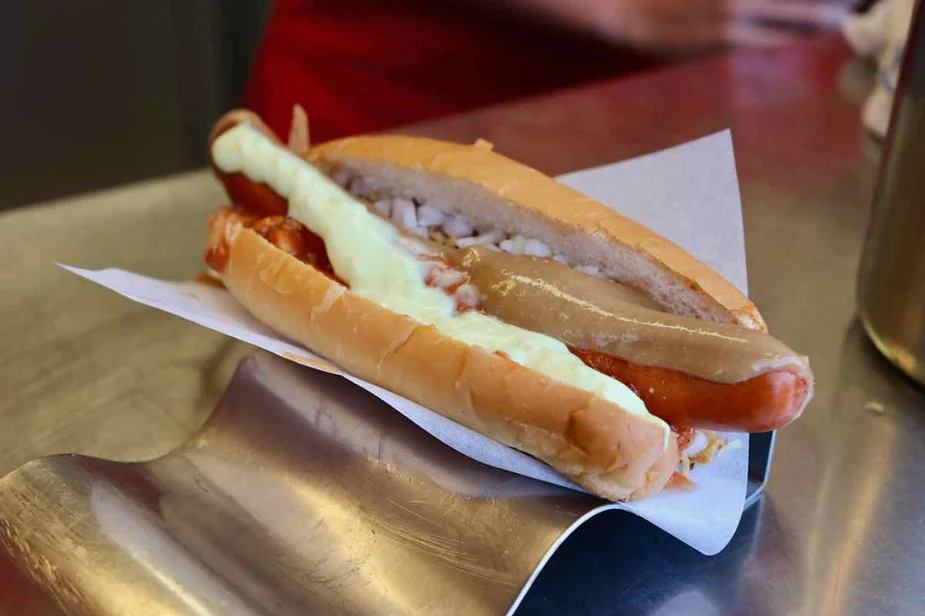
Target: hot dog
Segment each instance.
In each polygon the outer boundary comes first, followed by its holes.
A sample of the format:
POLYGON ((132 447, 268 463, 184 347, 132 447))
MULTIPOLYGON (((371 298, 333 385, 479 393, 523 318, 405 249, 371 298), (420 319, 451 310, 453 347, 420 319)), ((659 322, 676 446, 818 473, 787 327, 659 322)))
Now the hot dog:
MULTIPOLYGON (((811 396, 813 381, 806 359, 769 336, 755 307, 722 278, 669 241, 531 169, 496 154, 484 144, 464 146, 408 137, 352 138, 314 147, 296 157, 253 114, 237 111, 221 119, 209 139, 213 165, 233 204, 212 217, 206 260, 236 297, 262 321, 366 378, 541 459, 597 494, 615 500, 639 498, 660 490, 679 466, 678 432, 686 442, 691 428, 760 431, 778 428, 799 416, 811 396)), ((307 143, 295 131, 289 142, 307 143)))

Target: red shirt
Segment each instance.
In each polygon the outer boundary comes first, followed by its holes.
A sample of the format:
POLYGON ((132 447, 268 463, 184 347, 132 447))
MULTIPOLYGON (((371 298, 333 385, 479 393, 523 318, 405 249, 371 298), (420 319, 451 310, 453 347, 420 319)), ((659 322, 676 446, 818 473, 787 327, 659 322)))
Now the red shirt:
POLYGON ((244 96, 244 104, 259 114, 281 135, 287 134, 293 104, 299 103, 307 110, 313 142, 350 134, 370 132, 491 104, 610 75, 645 65, 647 61, 625 50, 566 33, 457 7, 459 3, 407 0, 278 0, 264 34, 244 96))

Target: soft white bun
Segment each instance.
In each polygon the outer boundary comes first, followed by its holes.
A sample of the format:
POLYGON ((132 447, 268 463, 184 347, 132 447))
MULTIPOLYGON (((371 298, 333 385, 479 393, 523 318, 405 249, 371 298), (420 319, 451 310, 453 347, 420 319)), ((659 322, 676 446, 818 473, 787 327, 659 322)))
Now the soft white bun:
POLYGON ((413 400, 475 430, 543 460, 590 491, 613 500, 636 499, 661 490, 677 467, 680 453, 673 433, 665 446, 663 427, 580 389, 561 384, 502 357, 456 341, 409 318, 390 311, 354 293, 316 269, 288 255, 251 230, 242 230, 231 239, 229 259, 221 278, 230 292, 256 317, 274 329, 326 357, 356 375, 413 400))
POLYGON ((385 135, 342 139, 313 147, 307 158, 328 171, 360 176, 366 189, 394 196, 417 198, 448 213, 462 213, 477 225, 537 238, 577 263, 597 266, 605 276, 646 292, 669 312, 766 331, 766 326, 752 302, 716 272, 673 243, 636 222, 533 169, 492 151, 489 144, 464 145, 423 138, 385 135))

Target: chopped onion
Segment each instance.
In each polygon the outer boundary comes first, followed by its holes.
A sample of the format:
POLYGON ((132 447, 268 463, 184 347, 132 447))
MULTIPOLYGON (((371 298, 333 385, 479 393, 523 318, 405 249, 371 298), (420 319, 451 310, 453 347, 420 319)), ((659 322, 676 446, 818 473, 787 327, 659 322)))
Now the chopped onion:
POLYGON ((459 248, 466 248, 472 246, 479 245, 494 244, 501 240, 503 235, 501 231, 494 231, 471 237, 457 239, 456 243, 459 248))
POLYGON ((553 257, 553 259, 561 264, 568 266, 569 262, 568 258, 565 254, 561 253, 556 253, 553 257))
POLYGON ((415 207, 412 201, 402 198, 396 198, 392 200, 392 207, 391 218, 398 225, 407 229, 411 229, 418 226, 416 211, 415 207))
POLYGON ((552 251, 546 244, 539 240, 530 238, 526 241, 524 247, 524 254, 539 257, 548 257, 552 255, 552 251))
POLYGON ((458 215, 449 219, 444 225, 444 230, 450 237, 466 237, 471 236, 474 230, 471 223, 467 217, 458 215))
POLYGON ((425 203, 426 204, 420 206, 417 211, 417 217, 419 225, 425 227, 429 227, 442 225, 446 219, 446 214, 433 206, 425 203))
POLYGON ((442 288, 446 288, 458 285, 463 282, 466 276, 464 272, 458 270, 441 267, 433 268, 429 276, 430 283, 434 286, 442 288))
POLYGON ((478 307, 479 301, 479 296, 477 287, 473 283, 468 283, 461 286, 457 290, 455 295, 457 302, 457 307, 462 310, 469 309, 474 309, 478 307))
POLYGON ((527 239, 519 235, 505 240, 500 243, 500 248, 506 252, 513 254, 524 254, 527 239))

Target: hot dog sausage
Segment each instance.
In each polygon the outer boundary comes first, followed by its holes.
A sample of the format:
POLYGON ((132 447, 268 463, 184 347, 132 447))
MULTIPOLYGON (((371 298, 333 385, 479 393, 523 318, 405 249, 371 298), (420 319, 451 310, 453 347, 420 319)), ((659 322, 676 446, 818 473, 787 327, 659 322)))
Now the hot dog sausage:
MULTIPOLYGON (((253 182, 240 173, 228 174, 221 171, 213 163, 212 168, 216 175, 223 185, 232 203, 250 212, 262 216, 285 215, 288 209, 288 204, 278 194, 265 184, 253 182)), ((210 145, 223 133, 241 123, 246 123, 251 125, 267 135, 277 144, 283 145, 277 135, 254 113, 244 110, 236 110, 223 116, 210 133, 208 144, 210 145)))
POLYGON ((636 364, 597 352, 571 348, 572 352, 591 367, 628 385, 645 403, 650 412, 672 425, 733 431, 762 432, 773 430, 787 424, 799 415, 810 392, 810 383, 791 370, 772 371, 741 382, 731 384, 712 382, 675 370, 636 364))

